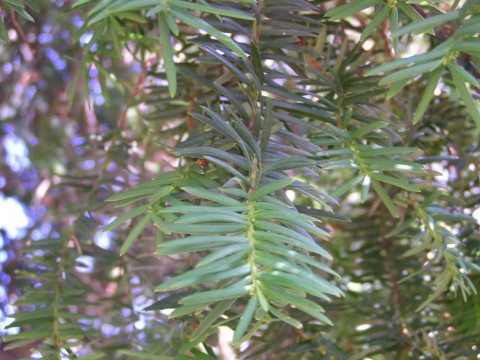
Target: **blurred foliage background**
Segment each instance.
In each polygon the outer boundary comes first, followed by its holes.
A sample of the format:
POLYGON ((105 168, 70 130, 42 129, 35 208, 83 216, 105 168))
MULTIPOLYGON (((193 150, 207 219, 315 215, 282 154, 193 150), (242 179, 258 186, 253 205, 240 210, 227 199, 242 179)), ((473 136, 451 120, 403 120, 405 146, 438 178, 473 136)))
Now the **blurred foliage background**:
MULTIPOLYGON (((319 0, 205 1, 133 1, 1 0, 0 73, 0 324, 2 359, 38 358, 64 359, 480 359, 480 303, 478 294, 480 242, 479 123, 480 9, 477 1, 323 1, 319 0), (232 334, 249 302, 245 295, 211 319, 212 307, 178 318, 168 318, 181 299, 205 289, 203 282, 167 293, 155 291, 157 286, 195 267, 207 252, 155 254, 169 235, 149 223, 138 236, 131 235, 143 220, 120 216, 141 206, 124 197, 121 209, 108 200, 147 181, 180 168, 215 182, 223 189, 256 190, 254 175, 241 161, 243 140, 233 145, 223 124, 237 121, 245 126, 230 127, 244 140, 251 131, 262 150, 259 158, 249 142, 247 153, 273 171, 257 181, 264 185, 285 177, 297 181, 268 192, 289 208, 318 219, 318 226, 332 235, 321 244, 334 258, 321 263, 341 276, 315 271, 345 294, 320 302, 333 326, 291 307, 281 307, 290 318, 270 323, 257 311, 249 339, 238 347, 232 347, 232 334), (115 219, 120 219, 115 229, 102 230, 115 219), (132 247, 122 255, 126 238, 132 247), (304 328, 292 327, 295 318, 304 328)), ((217 207, 213 202, 179 192, 178 199, 217 207)), ((233 199, 242 198, 239 190, 226 193, 233 199)), ((153 195, 150 207, 161 201, 153 195)))

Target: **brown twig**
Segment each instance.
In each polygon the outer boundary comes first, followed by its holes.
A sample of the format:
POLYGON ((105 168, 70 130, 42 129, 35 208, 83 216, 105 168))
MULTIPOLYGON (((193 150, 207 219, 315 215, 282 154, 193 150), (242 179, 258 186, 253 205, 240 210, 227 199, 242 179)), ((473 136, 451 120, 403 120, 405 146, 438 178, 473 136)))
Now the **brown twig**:
POLYGON ((191 114, 189 113, 193 112, 195 104, 196 104, 197 100, 196 96, 194 95, 192 95, 190 99, 189 104, 187 116, 187 129, 191 129, 195 128, 195 122, 191 114))
POLYGON ((416 4, 411 4, 412 7, 424 18, 430 17, 429 16, 423 9, 420 5, 416 4))
POLYGON ((381 31, 380 31, 383 41, 384 41, 385 51, 387 54, 391 59, 395 59, 395 55, 391 47, 390 46, 390 42, 387 35, 388 27, 388 23, 385 21, 383 21, 381 27, 381 31))
POLYGON ((384 227, 383 222, 381 225, 382 233, 381 235, 384 249, 386 254, 386 266, 390 279, 392 283, 392 292, 394 297, 396 310, 400 313, 401 310, 402 298, 397 277, 394 270, 393 261, 393 255, 391 252, 391 245, 389 241, 383 233, 384 227))
POLYGON ((143 64, 142 69, 137 79, 134 90, 129 101, 128 102, 126 107, 122 113, 118 121, 118 127, 121 131, 124 127, 128 110, 133 104, 136 98, 141 91, 143 87, 143 85, 148 69, 155 57, 155 54, 151 54, 153 55, 143 64))
POLYGON ((34 50, 23 29, 17 20, 15 11, 11 8, 10 7, 10 12, 12 23, 19 36, 25 44, 29 47, 32 54, 34 54, 34 50))
MULTIPOLYGON (((452 30, 451 26, 447 23, 442 26, 442 27, 437 29, 436 34, 437 32, 437 37, 440 36, 441 40, 445 41, 450 38, 452 30)), ((424 11, 421 5, 415 4, 411 4, 412 7, 425 19, 426 19, 431 16, 431 15, 424 11)))

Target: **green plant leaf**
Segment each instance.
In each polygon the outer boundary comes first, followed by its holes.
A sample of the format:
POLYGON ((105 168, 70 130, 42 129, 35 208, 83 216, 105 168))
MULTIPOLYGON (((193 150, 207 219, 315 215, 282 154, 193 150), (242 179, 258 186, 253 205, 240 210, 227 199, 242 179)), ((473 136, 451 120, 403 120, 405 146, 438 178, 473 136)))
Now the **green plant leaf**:
POLYGON ((363 174, 359 174, 342 185, 338 187, 334 191, 330 193, 330 196, 335 197, 339 197, 341 196, 352 189, 365 179, 363 174))
POLYGON ((259 200, 263 198, 265 196, 274 192, 285 188, 291 184, 294 180, 290 178, 287 177, 279 180, 275 180, 261 186, 250 195, 250 200, 253 201, 259 200))
POLYGON ((243 203, 236 200, 227 196, 204 189, 200 188, 188 187, 184 187, 183 190, 188 193, 202 199, 210 200, 210 201, 228 206, 242 206, 243 203))
POLYGON ((243 296, 249 292, 250 286, 242 283, 238 283, 222 289, 196 293, 197 294, 190 295, 181 300, 182 304, 188 305, 207 302, 211 303, 226 299, 234 299, 243 296))
POLYGON ((376 15, 369 23, 362 33, 359 41, 363 41, 367 39, 380 25, 388 16, 390 10, 389 6, 383 6, 382 8, 376 15))
POLYGON ((170 40, 170 31, 167 20, 166 14, 163 11, 158 14, 158 19, 160 35, 161 43, 162 57, 164 61, 166 74, 167 74, 168 84, 170 95, 172 98, 175 96, 177 89, 177 81, 175 64, 174 59, 174 52, 172 44, 170 40))
POLYGON ((413 22, 403 27, 392 33, 392 37, 398 37, 408 33, 415 34, 419 34, 423 32, 428 31, 433 28, 444 23, 457 19, 459 16, 459 11, 455 10, 447 13, 429 17, 420 21, 413 22))
POLYGON ((480 127, 480 111, 478 103, 479 102, 474 100, 464 81, 464 77, 454 64, 454 66, 452 62, 447 65, 450 71, 456 88, 468 111, 468 112, 475 122, 477 127, 480 127))
POLYGON ((236 346, 240 345, 243 336, 247 330, 253 319, 254 314, 258 307, 258 297, 254 294, 249 300, 241 317, 240 321, 237 326, 234 333, 233 340, 233 345, 236 346))
POLYGON ((120 251, 120 255, 124 255, 129 249, 133 244, 133 243, 138 237, 143 230, 150 221, 151 219, 151 213, 149 213, 143 217, 136 225, 129 234, 126 239, 122 246, 120 251))
POLYGON ((421 120, 427 109, 434 95, 435 89, 444 71, 444 67, 440 67, 431 72, 428 76, 428 81, 416 110, 415 114, 412 120, 414 124, 421 120))
POLYGON ((222 301, 216 305, 208 315, 201 321, 199 325, 192 334, 191 338, 194 340, 199 337, 203 335, 213 324, 224 312, 232 306, 236 299, 229 299, 222 301))
POLYGON ((118 352, 129 357, 130 358, 134 359, 151 360, 174 360, 175 358, 167 356, 160 356, 155 354, 151 354, 143 352, 127 350, 122 349, 118 352))
POLYGON ((204 12, 223 16, 233 18, 248 20, 253 20, 252 16, 242 11, 235 10, 231 10, 223 8, 195 3, 184 1, 172 0, 168 0, 169 4, 179 7, 192 10, 196 10, 204 12))
POLYGON ((167 241, 161 244, 159 251, 160 254, 174 254, 178 253, 199 251, 208 250, 223 246, 242 243, 247 244, 247 238, 236 236, 191 236, 181 239, 167 241))
POLYGON ((371 180, 371 184, 375 191, 378 195, 381 200, 385 205, 393 217, 398 218, 399 214, 398 210, 396 206, 388 194, 385 190, 376 180, 371 180))
POLYGON ((378 173, 370 173, 371 177, 376 180, 379 181, 396 186, 397 187, 410 191, 417 192, 421 191, 420 190, 419 188, 402 180, 386 175, 378 173))
POLYGON ((184 23, 191 26, 196 29, 205 31, 209 34, 216 37, 218 40, 242 58, 246 58, 246 55, 242 49, 230 38, 200 18, 192 15, 180 8, 176 7, 172 7, 171 14, 184 23))
POLYGON ((426 73, 434 70, 441 66, 441 61, 439 60, 437 61, 433 61, 418 65, 414 65, 405 69, 396 72, 392 74, 383 77, 378 84, 385 85, 389 84, 403 80, 410 79, 418 75, 426 73))
POLYGON ((359 1, 352 2, 333 9, 329 11, 324 15, 332 20, 338 20, 343 19, 363 10, 369 7, 371 7, 381 3, 381 0, 357 0, 359 1))
POLYGON ((127 212, 127 213, 120 216, 115 220, 106 226, 103 230, 106 231, 110 231, 116 228, 127 221, 148 211, 149 207, 148 205, 144 205, 127 212))

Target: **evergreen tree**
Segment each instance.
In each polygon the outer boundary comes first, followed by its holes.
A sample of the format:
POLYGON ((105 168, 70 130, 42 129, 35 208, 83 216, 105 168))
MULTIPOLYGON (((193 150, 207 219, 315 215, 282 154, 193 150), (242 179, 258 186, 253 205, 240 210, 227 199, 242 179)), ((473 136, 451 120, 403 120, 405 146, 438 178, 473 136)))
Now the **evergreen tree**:
MULTIPOLYGON (((478 226, 479 180, 479 127, 480 5, 477 0, 455 1, 374 0, 332 1, 310 0, 91 0, 63 1, 1 0, 3 20, 0 24, 4 62, 13 66, 8 74, 4 65, 2 107, 11 106, 23 120, 13 124, 16 134, 29 143, 35 185, 24 190, 22 201, 34 211, 34 223, 16 250, 14 282, 15 318, 3 340, 3 350, 23 349, 31 358, 64 359, 475 359, 479 354, 480 301, 477 294, 480 247, 478 226), (14 100, 24 84, 25 99, 14 100)), ((6 166, 1 171, 20 182, 20 176, 6 166)), ((10 193, 20 196, 19 184, 10 193)))

